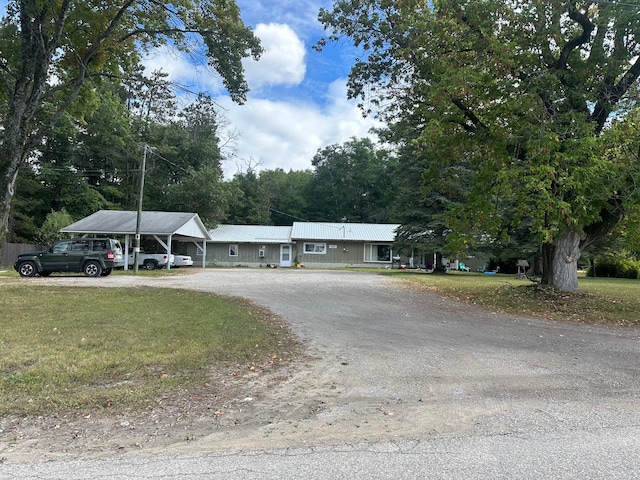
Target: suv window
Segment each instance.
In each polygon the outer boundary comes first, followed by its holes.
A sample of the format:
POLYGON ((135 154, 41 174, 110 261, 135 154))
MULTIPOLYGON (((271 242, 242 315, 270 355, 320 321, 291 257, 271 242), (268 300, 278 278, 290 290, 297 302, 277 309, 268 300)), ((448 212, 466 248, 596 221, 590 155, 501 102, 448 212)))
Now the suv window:
POLYGON ((73 251, 81 251, 88 250, 89 248, 89 242, 85 240, 75 240, 77 241, 73 241, 72 248, 73 251))
POLYGON ((68 251, 69 250, 69 246, 71 243, 71 241, 62 241, 57 243, 51 248, 51 252, 54 253, 64 253, 68 251))

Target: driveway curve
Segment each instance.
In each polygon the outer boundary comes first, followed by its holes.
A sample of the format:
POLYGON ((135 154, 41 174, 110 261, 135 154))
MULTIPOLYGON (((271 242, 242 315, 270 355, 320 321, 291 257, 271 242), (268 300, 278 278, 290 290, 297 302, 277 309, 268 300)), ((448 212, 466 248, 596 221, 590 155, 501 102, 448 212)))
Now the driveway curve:
POLYGON ((191 288, 250 298, 286 318, 298 335, 308 343, 317 361, 285 387, 280 413, 288 412, 283 420, 274 417, 269 438, 285 438, 285 445, 302 429, 311 435, 302 435, 303 440, 380 440, 428 435, 508 435, 534 431, 586 430, 640 425, 638 402, 640 395, 640 331, 514 317, 486 311, 432 294, 413 290, 389 277, 357 272, 271 269, 267 270, 214 270, 200 276, 162 280, 191 288))

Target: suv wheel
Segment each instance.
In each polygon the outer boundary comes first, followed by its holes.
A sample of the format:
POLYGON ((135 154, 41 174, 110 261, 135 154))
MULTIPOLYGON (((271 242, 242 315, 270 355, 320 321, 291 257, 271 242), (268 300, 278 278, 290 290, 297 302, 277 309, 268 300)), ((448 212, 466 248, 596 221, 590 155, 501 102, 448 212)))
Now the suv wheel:
POLYGON ((27 277, 32 277, 36 275, 37 271, 35 263, 31 261, 26 261, 19 264, 18 268, 18 272, 20 276, 27 277))
POLYGON ((96 261, 91 260, 93 261, 89 261, 84 265, 83 270, 83 272, 86 276, 91 277, 96 277, 100 276, 102 272, 102 268, 100 264, 96 261))
POLYGON ((111 268, 106 268, 101 272, 100 276, 107 276, 111 274, 113 269, 111 268))

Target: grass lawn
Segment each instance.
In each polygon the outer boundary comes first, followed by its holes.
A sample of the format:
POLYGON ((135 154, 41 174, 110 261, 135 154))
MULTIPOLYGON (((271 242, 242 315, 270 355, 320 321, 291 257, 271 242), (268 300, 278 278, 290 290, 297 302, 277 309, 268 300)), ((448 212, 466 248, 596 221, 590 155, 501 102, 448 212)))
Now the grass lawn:
POLYGON ((484 275, 476 273, 452 272, 440 275, 415 273, 397 270, 385 274, 394 275, 410 283, 415 287, 432 291, 491 310, 497 310, 509 313, 558 320, 617 325, 640 325, 640 280, 579 277, 579 291, 575 293, 560 293, 547 288, 535 288, 534 284, 527 280, 517 280, 514 275, 484 275))
POLYGON ((213 370, 237 368, 246 371, 289 361, 299 350, 295 340, 279 318, 252 304, 199 292, 150 288, 124 289, 32 286, 0 284, 0 352, 0 414, 36 415, 78 409, 100 409, 117 406, 123 408, 138 407, 153 399, 206 384, 213 370))

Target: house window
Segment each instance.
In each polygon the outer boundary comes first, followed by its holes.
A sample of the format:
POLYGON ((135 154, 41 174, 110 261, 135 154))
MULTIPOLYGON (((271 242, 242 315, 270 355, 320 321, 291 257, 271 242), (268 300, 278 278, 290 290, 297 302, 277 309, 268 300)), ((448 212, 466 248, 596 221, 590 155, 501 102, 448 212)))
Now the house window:
POLYGON ((364 255, 364 262, 391 262, 391 248, 389 245, 371 244, 365 244, 364 255))
POLYGON ((304 243, 304 253, 313 254, 326 254, 326 244, 324 243, 304 243))
POLYGON ((229 245, 229 255, 230 257, 234 257, 238 256, 238 245, 229 245))

